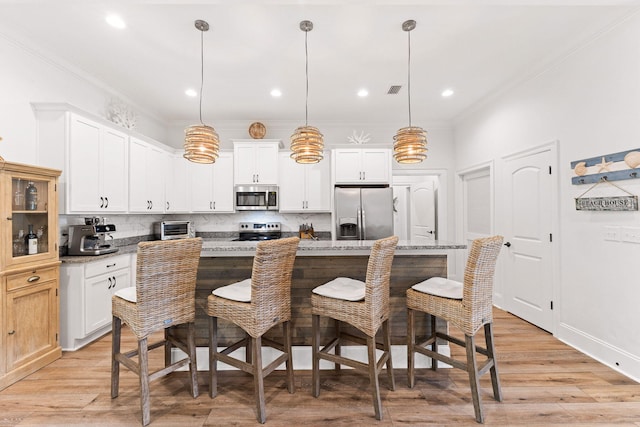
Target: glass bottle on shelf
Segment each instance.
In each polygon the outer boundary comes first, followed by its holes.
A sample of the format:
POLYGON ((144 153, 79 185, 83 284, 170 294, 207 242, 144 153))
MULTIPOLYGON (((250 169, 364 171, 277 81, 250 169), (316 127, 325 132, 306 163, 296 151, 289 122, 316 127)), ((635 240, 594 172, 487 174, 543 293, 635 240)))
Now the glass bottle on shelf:
POLYGON ((38 192, 36 187, 32 181, 29 181, 27 186, 25 190, 25 210, 37 210, 38 200, 38 192))
POLYGON ((16 182, 14 197, 13 204, 14 202, 14 210, 23 210, 25 205, 24 200, 25 195, 22 183, 22 181, 19 177, 16 182))
POLYGON ((38 254, 38 240, 37 236, 33 231, 33 225, 29 223, 29 231, 25 238, 25 244, 26 248, 25 250, 25 254, 29 255, 38 254))
POLYGON ((14 257, 21 256, 25 254, 24 238, 24 232, 21 228, 18 233, 17 238, 14 239, 13 244, 13 255, 14 257))

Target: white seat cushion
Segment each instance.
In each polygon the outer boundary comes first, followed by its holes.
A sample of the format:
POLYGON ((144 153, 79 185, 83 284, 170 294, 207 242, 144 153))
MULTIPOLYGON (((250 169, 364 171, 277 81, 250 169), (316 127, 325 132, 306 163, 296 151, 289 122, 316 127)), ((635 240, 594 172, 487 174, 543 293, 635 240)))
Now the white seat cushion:
POLYGON ((212 294, 220 297, 235 301, 242 302, 251 302, 251 278, 242 281, 218 288, 212 291, 212 294))
POLYGON ((365 299, 365 290, 366 286, 364 282, 361 281, 343 277, 339 277, 313 289, 313 293, 323 296, 338 299, 350 301, 357 301, 365 299))
POLYGON ((461 300, 463 297, 463 285, 461 282, 439 277, 433 277, 412 286, 412 289, 421 292, 441 297, 461 300))
POLYGON ((136 288, 137 287, 133 286, 131 287, 127 287, 116 291, 114 295, 130 302, 137 303, 136 288))

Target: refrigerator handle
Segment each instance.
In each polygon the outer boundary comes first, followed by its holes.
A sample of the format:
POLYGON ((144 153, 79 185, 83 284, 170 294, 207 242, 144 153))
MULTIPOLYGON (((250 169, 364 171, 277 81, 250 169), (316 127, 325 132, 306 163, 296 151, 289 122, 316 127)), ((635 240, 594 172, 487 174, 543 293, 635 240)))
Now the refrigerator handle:
POLYGON ((356 223, 357 233, 357 238, 358 240, 362 240, 362 220, 361 215, 362 217, 362 212, 361 207, 357 209, 356 219, 357 225, 356 223))
POLYGON ((360 236, 360 240, 366 240, 366 222, 365 211, 364 209, 360 209, 360 236))

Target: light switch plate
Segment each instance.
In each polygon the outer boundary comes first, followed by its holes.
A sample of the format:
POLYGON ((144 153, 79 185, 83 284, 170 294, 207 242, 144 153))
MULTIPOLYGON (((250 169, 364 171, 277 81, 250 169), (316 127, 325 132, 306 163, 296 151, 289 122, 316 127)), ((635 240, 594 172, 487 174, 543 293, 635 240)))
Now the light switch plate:
POLYGON ((640 243, 640 228, 636 227, 620 227, 620 240, 624 242, 635 243, 640 243))
POLYGON ((604 240, 607 241, 619 241, 620 239, 620 227, 616 226, 605 226, 604 229, 604 240))

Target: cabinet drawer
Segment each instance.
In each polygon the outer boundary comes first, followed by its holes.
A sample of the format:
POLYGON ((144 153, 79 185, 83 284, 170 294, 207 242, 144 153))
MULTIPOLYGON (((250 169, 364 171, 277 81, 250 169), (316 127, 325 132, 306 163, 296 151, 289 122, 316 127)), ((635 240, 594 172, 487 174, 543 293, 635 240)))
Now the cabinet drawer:
POLYGON ((93 261, 85 265, 85 278, 89 278, 97 275, 109 273, 124 268, 128 268, 130 265, 130 255, 120 255, 118 256, 110 257, 105 259, 93 261))
POLYGON ((58 280, 58 267, 49 267, 47 268, 38 268, 21 273, 10 275, 7 276, 7 291, 11 291, 23 287, 38 284, 50 280, 58 280))

